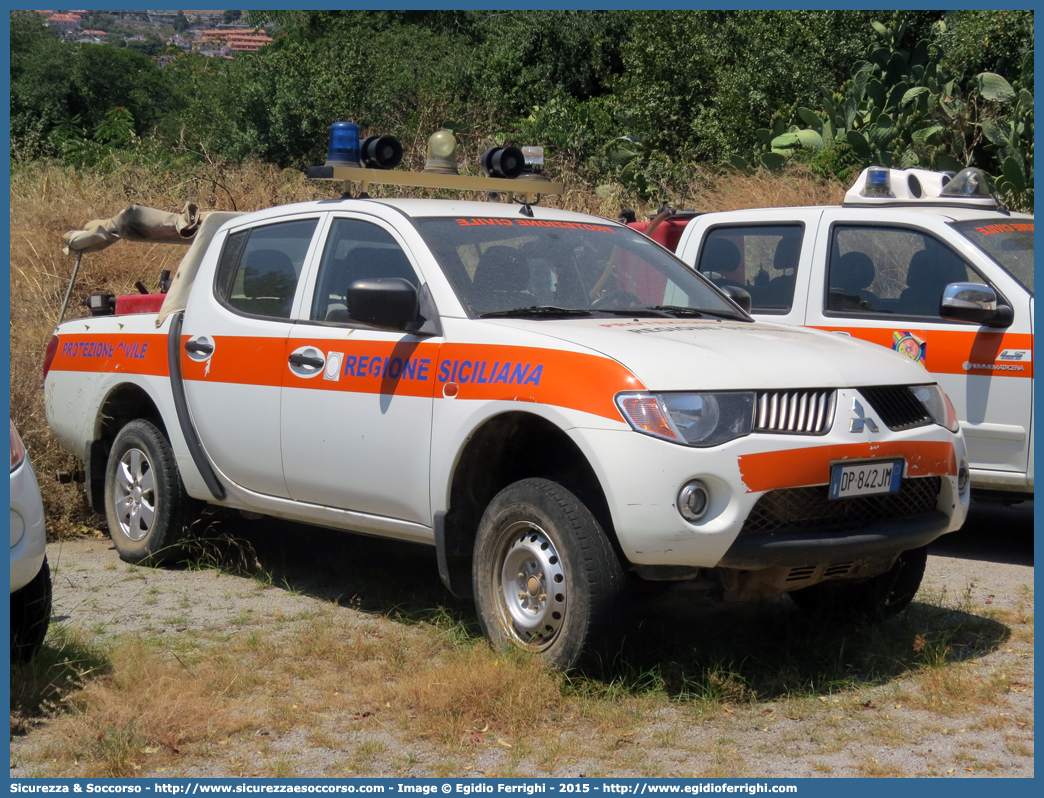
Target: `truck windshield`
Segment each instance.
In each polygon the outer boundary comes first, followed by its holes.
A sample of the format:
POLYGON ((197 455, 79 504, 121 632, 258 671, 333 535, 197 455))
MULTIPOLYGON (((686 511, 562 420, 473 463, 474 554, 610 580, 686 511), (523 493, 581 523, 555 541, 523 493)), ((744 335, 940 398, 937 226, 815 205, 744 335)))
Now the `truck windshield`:
POLYGON ((712 286, 650 240, 622 225, 496 217, 492 218, 419 218, 414 221, 472 316, 526 316, 540 318, 605 314, 612 315, 697 316, 748 319, 712 286))
POLYGON ((954 222, 952 226, 993 259, 1019 282, 1032 294, 1034 289, 1034 224, 1032 219, 1024 221, 1015 219, 1008 222, 998 223, 995 219, 954 222))

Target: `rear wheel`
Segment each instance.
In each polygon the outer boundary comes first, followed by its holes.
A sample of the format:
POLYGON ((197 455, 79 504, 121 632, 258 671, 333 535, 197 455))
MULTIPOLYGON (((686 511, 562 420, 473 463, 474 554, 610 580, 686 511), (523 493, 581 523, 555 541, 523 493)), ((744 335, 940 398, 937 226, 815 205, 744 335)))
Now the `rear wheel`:
POLYGON ((161 431, 151 422, 139 419, 127 424, 116 437, 109 457, 105 482, 105 508, 111 538, 121 558, 127 562, 154 565, 174 561, 180 553, 179 543, 193 519, 197 504, 186 494, 170 445, 161 431))
POLYGON ((519 647, 536 653, 556 667, 569 669, 584 656, 611 656, 625 629, 627 597, 625 575, 603 530, 588 509, 573 493, 555 482, 543 479, 526 479, 508 486, 493 499, 482 517, 476 540, 473 577, 477 609, 483 632, 495 647, 519 647))
POLYGON ((11 659, 16 662, 28 662, 40 648, 46 635, 50 619, 52 602, 52 586, 48 562, 45 556, 39 572, 30 582, 10 596, 10 619, 11 659))
POLYGON ((891 617, 902 611, 911 603, 919 588, 925 570, 927 557, 927 546, 901 553, 889 571, 861 582, 829 581, 789 593, 790 597, 802 610, 840 618, 864 621, 891 617))

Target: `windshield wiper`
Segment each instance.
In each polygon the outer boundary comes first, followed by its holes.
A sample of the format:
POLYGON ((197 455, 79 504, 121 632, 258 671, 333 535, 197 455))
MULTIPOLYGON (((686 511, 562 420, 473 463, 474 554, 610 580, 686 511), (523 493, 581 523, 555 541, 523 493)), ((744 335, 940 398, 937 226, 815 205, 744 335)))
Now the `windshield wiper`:
POLYGON ((479 314, 479 318, 514 317, 539 316, 592 316, 591 312, 586 310, 566 308, 551 306, 530 306, 530 307, 488 312, 479 314))
POLYGON ((681 306, 662 305, 660 306, 651 306, 650 309, 661 311, 678 316, 691 316, 700 317, 707 316, 747 321, 746 317, 738 315, 734 312, 726 311, 718 311, 703 309, 698 309, 681 306))
POLYGON ((624 308, 604 308, 596 307, 592 309, 596 312, 620 316, 645 317, 669 317, 670 314, 663 311, 658 308, 646 307, 624 308))

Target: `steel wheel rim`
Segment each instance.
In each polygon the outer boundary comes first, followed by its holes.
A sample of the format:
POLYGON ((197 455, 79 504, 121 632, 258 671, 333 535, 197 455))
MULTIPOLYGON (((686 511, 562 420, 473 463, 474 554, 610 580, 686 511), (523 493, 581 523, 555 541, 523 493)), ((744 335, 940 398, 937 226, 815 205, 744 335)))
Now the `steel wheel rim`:
POLYGON ((145 538, 151 530, 155 521, 156 499, 155 471, 146 453, 139 449, 133 448, 125 452, 117 466, 114 491, 115 513, 121 533, 131 541, 138 542, 145 538))
POLYGON ((551 538, 536 524, 522 520, 511 525, 503 533, 498 572, 502 623, 516 643, 526 648, 539 651, 545 650, 554 643, 565 622, 566 608, 566 575, 561 559, 551 538))

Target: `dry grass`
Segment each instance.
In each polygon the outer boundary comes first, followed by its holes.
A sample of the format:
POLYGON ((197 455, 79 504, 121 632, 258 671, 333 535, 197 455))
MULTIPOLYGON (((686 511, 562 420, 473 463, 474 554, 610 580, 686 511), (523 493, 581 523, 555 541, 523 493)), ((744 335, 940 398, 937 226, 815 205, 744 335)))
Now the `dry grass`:
POLYGON ((129 641, 112 649, 110 670, 98 678, 85 683, 82 690, 65 696, 66 711, 53 726, 50 741, 43 755, 61 770, 73 767, 86 777, 117 777, 134 775, 146 757, 153 766, 162 766, 184 751, 215 742, 257 724, 259 709, 256 701, 246 700, 261 681, 261 675, 232 652, 208 651, 206 656, 158 652, 141 642, 129 641))
POLYGON ((61 625, 53 624, 49 633, 48 645, 28 664, 11 663, 11 692, 10 726, 12 735, 28 734, 46 716, 63 712, 69 700, 78 694, 84 687, 112 671, 112 665, 108 653, 82 633, 72 631, 61 625))
MULTIPOLYGON (((378 614, 369 616, 314 604, 284 613, 279 607, 221 629, 117 647, 108 672, 61 705, 74 711, 48 719, 55 775, 87 761, 96 773, 115 774, 168 767, 210 757, 222 744, 246 774, 289 772, 283 749, 264 750, 263 762, 253 761, 257 734, 308 738, 313 746, 336 751, 341 775, 409 770, 398 748, 379 748, 396 739, 409 750, 435 750, 447 773, 464 773, 484 750, 504 754, 495 772, 509 775, 548 773, 582 757, 605 772, 673 773, 669 760, 694 744, 681 729, 713 727, 722 731, 716 743, 698 755, 706 774, 742 775, 746 755, 735 737, 760 731, 761 754, 777 756, 790 745, 810 745, 821 754, 857 751, 869 739, 889 750, 912 743, 901 712, 912 710, 955 719, 965 729, 1027 731, 1033 720, 1002 712, 1011 692, 1026 689, 1020 661, 983 668, 977 658, 997 649, 1009 632, 961 592, 916 605, 907 618, 866 634, 823 633, 798 627, 759 635, 747 622, 741 635, 758 639, 755 647, 729 637, 720 643, 743 663, 726 667, 712 646, 689 663, 669 643, 662 646, 655 669, 640 673, 641 655, 603 677, 555 674, 530 657, 492 653, 451 609, 417 611, 433 599, 423 592, 408 600, 399 589, 382 601, 376 591, 389 580, 376 571, 348 604, 378 614), (148 701, 154 723, 142 724, 143 704, 126 696, 151 679, 148 701), (241 725, 207 727, 215 708, 241 725), (784 669, 808 688, 793 689, 777 682, 784 669), (533 739, 560 741, 554 749, 532 746, 533 739), (843 667, 827 652, 846 651, 843 667), (181 751, 175 756, 161 744, 165 739, 181 751), (181 679, 186 689, 166 688, 181 679)), ((295 583, 299 576, 274 572, 275 584, 295 583)), ((921 722, 922 733, 958 734, 958 727, 930 730, 921 722)), ((180 607, 177 597, 168 597, 168 606, 180 607)), ((434 772, 430 756, 422 769, 434 772)), ((865 775, 878 775, 870 762, 865 775)))
MULTIPOLYGON (((654 777, 691 773, 712 778, 747 775, 752 755, 750 735, 757 732, 758 755, 790 757, 796 747, 822 755, 845 755, 859 776, 884 777, 907 775, 893 763, 874 761, 867 744, 905 750, 926 734, 952 736, 964 743, 958 765, 989 773, 997 765, 977 759, 974 730, 1008 730, 1006 750, 1018 757, 1031 756, 1032 717, 984 711, 1003 705, 1011 677, 1007 669, 977 670, 968 662, 924 665, 911 656, 902 688, 895 681, 874 687, 854 675, 826 694, 763 700, 748 691, 671 698, 658 688, 630 689, 617 682, 552 672, 532 656, 496 653, 443 613, 412 624, 347 611, 309 610, 265 613, 259 624, 151 640, 120 638, 104 656, 80 642, 64 648, 71 660, 64 688, 33 699, 29 687, 22 689, 24 709, 12 713, 12 732, 21 734, 46 724, 45 744, 33 756, 35 775, 110 777, 180 772, 203 764, 240 775, 295 776, 302 764, 281 741, 296 738, 330 753, 329 776, 399 773, 457 776, 473 771, 477 762, 491 762, 490 775, 511 776, 550 774, 581 760, 588 775, 628 772, 654 777), (903 708, 963 719, 946 726, 920 723, 915 735, 897 710, 903 708)), ((53 636, 44 651, 52 659, 49 670, 17 672, 12 684, 52 684, 58 657, 53 636)), ((813 772, 830 773, 830 764, 811 762, 813 772)), ((893 628, 892 636, 902 642, 909 632, 893 628)), ((57 640, 69 638, 59 624, 57 640)))
POLYGON ((907 775, 902 768, 893 764, 888 764, 880 763, 875 759, 869 758, 862 761, 859 765, 857 769, 861 776, 872 778, 895 778, 907 775))
POLYGON ((493 652, 485 643, 478 643, 467 649, 449 651, 444 657, 430 660, 397 688, 397 697, 411 718, 410 734, 435 739, 444 744, 475 744, 475 734, 485 740, 485 735, 510 740, 545 725, 549 727, 562 715, 565 702, 562 695, 560 675, 551 671, 538 659, 513 653, 493 652))
MULTIPOLYGON (((397 634, 394 623, 337 628, 326 617, 296 625, 292 635, 266 634, 260 643, 238 634, 220 644, 180 651, 131 639, 114 646, 101 673, 80 673, 59 695, 54 689, 12 718, 12 732, 25 732, 41 721, 33 715, 48 717, 48 741, 39 756, 49 773, 95 777, 124 777, 212 758, 216 751, 233 759, 254 754, 259 743, 302 729, 313 746, 350 751, 346 772, 365 773, 383 757, 387 745, 376 739, 353 739, 352 734, 392 728, 408 739, 429 741, 450 755, 485 745, 502 745, 519 758, 528 754, 527 735, 546 735, 564 706, 558 676, 533 657, 496 654, 483 644, 444 650, 439 634, 397 634), (329 727, 330 717, 341 717, 340 725, 329 727)), ((268 775, 293 775, 288 757, 272 748, 263 756, 268 775)))
POLYGON ((1011 691, 1011 675, 1008 668, 983 672, 972 663, 953 663, 946 667, 930 668, 920 671, 915 678, 915 688, 898 695, 897 700, 905 706, 927 710, 946 716, 956 716, 966 714, 978 707, 997 706, 1005 695, 1011 691))
POLYGON ((1005 747, 1011 754, 1015 756, 1032 758, 1034 754, 1033 748, 1019 741, 1013 741, 1008 743, 1005 747))

